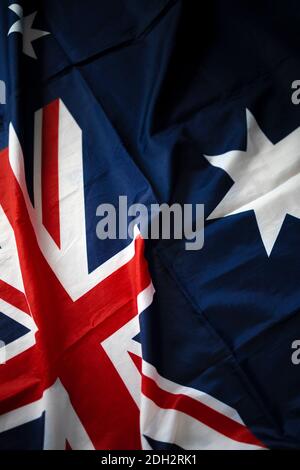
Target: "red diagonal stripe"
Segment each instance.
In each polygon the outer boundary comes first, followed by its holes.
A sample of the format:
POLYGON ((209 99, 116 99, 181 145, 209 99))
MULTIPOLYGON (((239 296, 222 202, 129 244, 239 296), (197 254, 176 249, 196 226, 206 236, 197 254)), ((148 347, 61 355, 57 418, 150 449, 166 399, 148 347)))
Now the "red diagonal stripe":
POLYGON ((20 291, 14 287, 4 281, 0 279, 0 298, 4 300, 6 302, 14 306, 20 310, 26 313, 30 314, 29 309, 29 307, 25 296, 23 292, 20 291))
POLYGON ((45 389, 52 384, 51 380, 48 376, 44 367, 44 361, 42 353, 36 345, 11 359, 5 364, 0 365, 0 415, 28 404, 40 399, 45 389))
POLYGON ((154 402, 161 408, 166 409, 173 409, 184 413, 196 419, 209 427, 231 439, 239 442, 258 446, 265 447, 249 430, 248 428, 214 409, 186 395, 170 393, 160 388, 155 381, 142 373, 142 358, 134 354, 129 352, 132 359, 142 376, 142 393, 154 402))

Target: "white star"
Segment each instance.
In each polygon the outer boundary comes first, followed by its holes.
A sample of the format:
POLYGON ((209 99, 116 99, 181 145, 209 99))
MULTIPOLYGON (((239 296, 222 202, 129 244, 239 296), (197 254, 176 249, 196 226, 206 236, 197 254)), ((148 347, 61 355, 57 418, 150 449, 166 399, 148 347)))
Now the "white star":
POLYGON ((17 4, 13 4, 8 7, 20 18, 11 27, 8 32, 8 36, 13 33, 19 33, 23 34, 23 53, 35 59, 38 59, 32 46, 32 42, 46 35, 51 34, 48 32, 32 28, 32 25, 36 16, 37 12, 35 12, 27 16, 23 17, 23 10, 21 6, 17 4))
POLYGON ((246 151, 234 150, 218 156, 205 156, 211 165, 224 169, 233 180, 234 184, 220 203, 209 216, 208 219, 220 218, 251 210, 255 213, 258 226, 267 254, 270 255, 287 213, 300 219, 300 127, 275 145, 268 139, 259 127, 255 119, 248 109, 246 114, 248 134, 246 151))

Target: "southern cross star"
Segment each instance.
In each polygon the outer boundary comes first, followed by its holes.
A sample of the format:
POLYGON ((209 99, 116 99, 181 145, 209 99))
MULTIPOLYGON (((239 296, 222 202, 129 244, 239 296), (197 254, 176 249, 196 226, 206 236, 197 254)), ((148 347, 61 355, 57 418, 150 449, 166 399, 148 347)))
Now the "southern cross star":
POLYGON ((260 233, 266 251, 269 257, 287 214, 300 218, 300 128, 298 128, 276 144, 272 143, 261 130, 251 112, 246 109, 247 129, 247 151, 236 150, 217 156, 205 156, 209 163, 226 171, 234 183, 225 196, 209 216, 208 219, 220 218, 252 210, 254 211, 260 233))
POLYGON ((24 17, 23 14, 23 10, 21 6, 17 4, 13 4, 8 7, 20 18, 10 27, 8 34, 8 36, 13 33, 19 33, 23 34, 23 53, 27 55, 32 58, 37 59, 34 49, 32 45, 32 42, 46 35, 51 34, 48 32, 32 28, 32 25, 36 16, 37 12, 31 14, 24 17))

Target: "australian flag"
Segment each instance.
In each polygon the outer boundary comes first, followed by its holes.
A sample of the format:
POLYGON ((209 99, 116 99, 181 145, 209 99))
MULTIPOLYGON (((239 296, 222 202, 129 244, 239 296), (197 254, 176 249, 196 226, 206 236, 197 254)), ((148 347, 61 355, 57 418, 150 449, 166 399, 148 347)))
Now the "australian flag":
POLYGON ((300 242, 300 107, 296 95, 300 70, 299 1, 212 0, 200 2, 180 0, 0 0, 0 449, 147 450, 213 449, 297 449, 300 445, 300 242), (120 195, 127 197, 128 204, 204 205, 204 244, 200 250, 186 250, 185 239, 146 239, 136 225, 132 238, 99 239, 97 229, 99 204, 117 206, 120 195))

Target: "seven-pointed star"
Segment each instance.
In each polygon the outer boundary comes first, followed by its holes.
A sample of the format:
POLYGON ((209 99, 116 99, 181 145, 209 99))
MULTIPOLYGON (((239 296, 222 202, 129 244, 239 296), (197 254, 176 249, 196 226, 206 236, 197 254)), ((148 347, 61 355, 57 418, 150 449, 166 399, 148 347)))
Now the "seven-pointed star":
POLYGON ((217 156, 205 156, 209 163, 226 171, 234 183, 223 199, 210 215, 208 219, 220 218, 251 210, 254 211, 262 240, 269 257, 287 214, 300 218, 300 128, 298 128, 276 144, 272 143, 261 130, 251 112, 246 109, 247 129, 247 151, 236 150, 217 156))
POLYGON ((8 32, 8 36, 13 33, 19 33, 23 34, 23 53, 27 55, 32 58, 37 59, 35 52, 32 45, 32 42, 46 35, 51 34, 48 32, 32 28, 33 23, 36 16, 37 12, 31 14, 24 17, 23 14, 23 10, 21 6, 17 4, 13 4, 8 7, 20 18, 11 27, 8 32))

